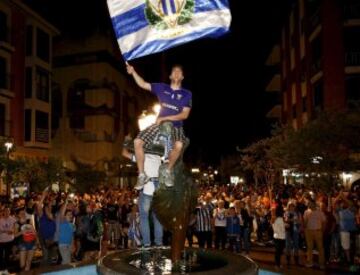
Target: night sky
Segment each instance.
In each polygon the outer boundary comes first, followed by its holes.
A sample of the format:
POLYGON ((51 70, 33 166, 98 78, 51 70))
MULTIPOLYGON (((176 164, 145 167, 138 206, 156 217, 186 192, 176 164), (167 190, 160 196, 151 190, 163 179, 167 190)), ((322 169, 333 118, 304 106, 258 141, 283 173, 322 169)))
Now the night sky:
MULTIPOLYGON (((209 164, 217 164, 222 156, 236 152, 236 146, 244 147, 269 134, 273 122, 265 118, 266 114, 274 104, 276 95, 265 92, 266 85, 271 76, 270 71, 265 65, 265 61, 273 46, 279 39, 281 26, 286 16, 289 0, 229 0, 233 17, 231 31, 228 35, 218 39, 203 39, 166 51, 164 57, 169 68, 174 62, 184 65, 185 71, 185 78, 184 87, 190 89, 193 94, 193 107, 191 115, 185 125, 185 130, 191 141, 191 145, 186 155, 186 159, 194 163, 199 159, 209 164)), ((27 0, 35 9, 59 28, 62 34, 78 36, 89 34, 96 28, 104 30, 110 27, 110 20, 105 0, 27 0)), ((160 66, 161 54, 140 58, 131 62, 148 82, 157 82, 161 80, 160 66)))

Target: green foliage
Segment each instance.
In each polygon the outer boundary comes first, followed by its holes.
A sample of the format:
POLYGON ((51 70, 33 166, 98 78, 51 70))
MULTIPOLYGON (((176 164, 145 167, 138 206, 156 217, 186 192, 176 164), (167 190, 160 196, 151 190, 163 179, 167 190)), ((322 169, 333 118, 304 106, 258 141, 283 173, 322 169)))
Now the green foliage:
POLYGON ((194 12, 195 2, 192 0, 187 0, 185 6, 178 19, 178 24, 180 25, 188 23, 191 19, 194 12))
POLYGON ((360 169, 360 165, 359 159, 355 157, 360 149, 360 113, 357 111, 350 111, 346 112, 326 112, 320 115, 317 119, 310 122, 304 127, 297 131, 288 128, 284 129, 281 134, 284 138, 271 146, 270 156, 278 168, 295 168, 299 171, 303 172, 330 173, 334 174, 343 171, 352 171, 360 169), (318 163, 313 161, 315 157, 319 158, 318 163))
POLYGON ((155 25, 161 22, 162 20, 160 16, 156 15, 153 11, 151 7, 151 4, 149 0, 146 0, 146 4, 145 13, 146 17, 150 23, 151 25, 155 25))
POLYGON ((284 127, 276 130, 271 138, 264 139, 251 145, 242 151, 243 155, 243 164, 245 169, 252 171, 256 182, 267 182, 273 170, 289 169, 290 168, 298 172, 309 174, 309 177, 304 179, 306 184, 315 185, 327 191, 328 189, 339 182, 338 174, 344 171, 355 171, 360 170, 360 113, 359 109, 340 112, 333 111, 320 114, 317 119, 311 121, 299 130, 295 130, 290 127, 284 127))
POLYGON ((270 148, 274 140, 270 138, 266 138, 252 144, 248 147, 242 150, 241 149, 242 157, 242 163, 244 170, 252 171, 256 186, 260 184, 272 184, 273 180, 274 172, 273 161, 270 156, 269 153, 270 148))
POLYGON ((65 170, 60 159, 54 158, 49 158, 48 161, 40 161, 36 159, 33 159, 21 157, 18 157, 14 159, 1 158, 0 161, 2 169, 6 169, 6 174, 5 181, 10 183, 21 182, 25 182, 30 184, 31 190, 36 192, 41 191, 47 186, 53 183, 58 182, 64 182, 66 179, 65 170))
MULTIPOLYGON (((151 25, 155 26, 158 30, 162 30, 170 28, 169 27, 169 26, 163 19, 159 14, 161 14, 161 11, 156 7, 152 6, 152 3, 148 0, 146 0, 146 7, 144 11, 147 19, 151 25), (153 11, 156 10, 157 12, 153 11)), ((187 0, 184 7, 181 12, 177 20, 177 24, 182 25, 187 23, 191 21, 195 6, 195 1, 193 0, 187 0)))
POLYGON ((76 167, 76 169, 73 173, 73 178, 74 176, 76 182, 74 188, 79 192, 84 193, 94 189, 106 180, 106 176, 105 172, 96 170, 90 165, 81 162, 75 159, 73 159, 73 161, 76 167))

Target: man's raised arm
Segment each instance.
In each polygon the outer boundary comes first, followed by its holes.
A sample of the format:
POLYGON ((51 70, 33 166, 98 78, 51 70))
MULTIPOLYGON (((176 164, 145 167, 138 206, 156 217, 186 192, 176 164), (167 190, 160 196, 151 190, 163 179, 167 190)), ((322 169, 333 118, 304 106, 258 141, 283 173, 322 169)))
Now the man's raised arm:
POLYGON ((128 74, 132 75, 137 85, 141 88, 148 91, 151 91, 151 84, 145 81, 142 77, 138 75, 133 66, 126 62, 126 66, 128 74))

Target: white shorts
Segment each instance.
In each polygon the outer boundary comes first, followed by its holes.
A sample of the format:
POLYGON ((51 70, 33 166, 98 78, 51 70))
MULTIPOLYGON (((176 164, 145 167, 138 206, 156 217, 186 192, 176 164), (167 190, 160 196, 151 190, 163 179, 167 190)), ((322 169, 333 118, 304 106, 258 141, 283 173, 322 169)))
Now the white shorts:
POLYGON ((341 245, 344 250, 349 250, 350 248, 350 232, 340 232, 341 245))

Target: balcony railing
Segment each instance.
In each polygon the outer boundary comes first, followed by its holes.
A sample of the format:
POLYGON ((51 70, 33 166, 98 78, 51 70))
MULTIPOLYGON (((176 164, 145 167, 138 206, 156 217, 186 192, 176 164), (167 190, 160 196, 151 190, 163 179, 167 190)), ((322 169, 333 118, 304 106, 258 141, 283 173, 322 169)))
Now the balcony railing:
POLYGON ((3 137, 10 137, 11 128, 12 122, 9 120, 3 120, 5 121, 0 121, 0 136, 3 137))
POLYGON ((345 65, 348 66, 360 66, 360 51, 358 52, 346 52, 345 57, 345 65))
POLYGON ((13 77, 11 76, 13 75, 7 74, 0 74, 0 89, 2 89, 11 90, 13 77))
POLYGON ((357 0, 357 4, 354 0, 354 3, 345 3, 344 6, 344 19, 347 20, 356 19, 360 19, 360 4, 357 0))
POLYGON ((48 143, 49 141, 49 131, 48 129, 36 128, 35 133, 35 141, 38 142, 48 143))

